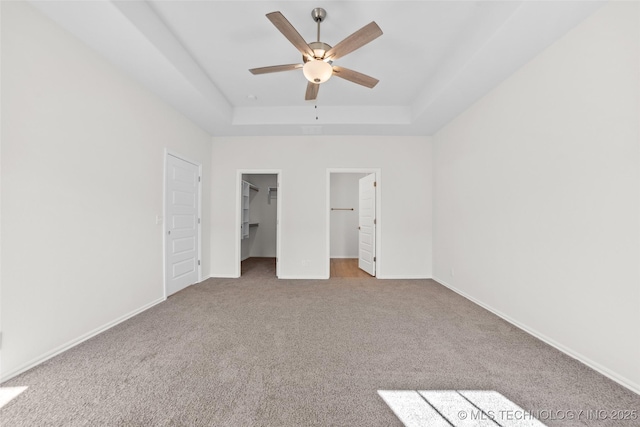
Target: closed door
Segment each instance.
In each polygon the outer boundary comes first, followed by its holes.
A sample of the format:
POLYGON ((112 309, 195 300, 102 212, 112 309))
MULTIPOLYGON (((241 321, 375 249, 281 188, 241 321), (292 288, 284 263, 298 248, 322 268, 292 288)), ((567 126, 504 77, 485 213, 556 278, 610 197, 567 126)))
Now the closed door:
POLYGON ((181 290, 190 285, 198 282, 199 248, 199 189, 200 185, 199 166, 168 154, 166 166, 166 176, 165 213, 166 219, 165 240, 166 268, 165 274, 166 296, 170 295, 181 290))
POLYGON ((375 277, 376 271, 375 238, 376 219, 375 216, 376 209, 376 187, 375 174, 371 174, 359 180, 359 234, 358 243, 359 257, 358 264, 359 268, 371 275, 375 277))

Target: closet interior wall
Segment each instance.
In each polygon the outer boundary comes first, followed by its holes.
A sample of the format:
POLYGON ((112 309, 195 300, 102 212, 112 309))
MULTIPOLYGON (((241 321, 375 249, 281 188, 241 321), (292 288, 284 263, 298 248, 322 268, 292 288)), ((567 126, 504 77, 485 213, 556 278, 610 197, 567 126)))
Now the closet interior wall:
POLYGON ((249 237, 241 240, 241 258, 243 261, 251 257, 267 257, 276 258, 277 216, 277 200, 273 196, 269 201, 269 188, 277 188, 277 174, 243 174, 241 179, 250 183, 259 190, 250 190, 249 201, 249 237))
POLYGON ((368 174, 366 173, 331 173, 330 178, 330 201, 331 205, 330 220, 330 258, 358 258, 358 228, 359 180, 368 174))

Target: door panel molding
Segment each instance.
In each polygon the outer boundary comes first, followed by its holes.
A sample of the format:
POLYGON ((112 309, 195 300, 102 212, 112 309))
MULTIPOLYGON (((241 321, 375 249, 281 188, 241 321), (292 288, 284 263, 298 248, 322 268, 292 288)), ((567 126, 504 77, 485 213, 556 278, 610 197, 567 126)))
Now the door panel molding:
POLYGON ((375 201, 376 197, 376 175, 372 173, 359 180, 358 203, 359 208, 358 229, 358 267, 362 270, 375 277, 376 273, 376 249, 375 245, 376 217, 375 201))
POLYGON ((201 222, 202 214, 202 165, 168 149, 165 149, 164 158, 163 195, 163 204, 162 219, 157 219, 157 223, 162 225, 163 243, 163 288, 164 298, 194 283, 199 283, 202 279, 202 226, 201 222), (185 167, 184 173, 178 174, 170 186, 169 182, 171 166, 180 163, 185 167), (173 212, 178 208, 187 209, 195 204, 195 215, 173 212), (195 170, 196 176, 193 183, 189 182, 191 173, 186 173, 186 169, 195 170), (195 271, 195 276, 178 282, 181 277, 189 275, 190 271, 195 271), (169 259, 171 252, 176 257, 174 265, 170 265, 169 259), (195 194, 189 191, 188 187, 193 184, 195 188, 195 194), (170 272, 175 270, 176 274, 173 282, 170 276, 170 272), (189 256, 192 247, 195 252, 195 256, 189 256), (193 235, 188 233, 189 229, 196 229, 193 235), (188 190, 176 188, 183 184, 188 190), (174 209, 168 208, 172 201, 174 209), (196 239, 195 244, 186 245, 196 239), (182 284, 184 280, 192 283, 182 284), (181 236, 180 231, 188 234, 181 236), (174 231, 173 237, 168 233, 174 231))

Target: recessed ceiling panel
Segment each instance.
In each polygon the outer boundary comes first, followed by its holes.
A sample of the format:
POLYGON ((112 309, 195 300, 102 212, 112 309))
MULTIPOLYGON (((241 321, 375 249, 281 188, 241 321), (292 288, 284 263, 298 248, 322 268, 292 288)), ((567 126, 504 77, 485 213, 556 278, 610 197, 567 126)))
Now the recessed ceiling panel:
POLYGON ((302 135, 310 125, 326 134, 393 135, 428 135, 433 133, 600 7, 604 1, 229 1, 96 1, 89 2, 67 1, 31 1, 34 5, 123 70, 213 135, 302 135), (364 46, 336 60, 333 65, 356 71, 380 80, 372 89, 335 76, 320 85, 316 100, 304 101, 307 83, 301 69, 257 75, 250 74, 249 69, 277 65, 302 63, 302 55, 265 15, 280 11, 307 42, 317 41, 317 26, 310 14, 315 7, 325 8, 327 15, 321 26, 320 41, 333 46, 372 21, 378 24, 384 34, 364 46))

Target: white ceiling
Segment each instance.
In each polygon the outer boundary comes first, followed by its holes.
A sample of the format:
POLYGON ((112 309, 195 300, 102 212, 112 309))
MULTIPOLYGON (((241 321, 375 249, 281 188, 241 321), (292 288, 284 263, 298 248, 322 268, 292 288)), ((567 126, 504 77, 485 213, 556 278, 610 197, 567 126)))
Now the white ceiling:
POLYGON ((296 135, 300 134, 429 135, 433 133, 601 6, 602 1, 314 1, 149 1, 31 1, 42 11, 213 135, 296 135), (317 101, 304 101, 306 81, 300 70, 253 76, 248 68, 301 62, 301 55, 264 15, 279 10, 308 42, 316 40, 316 25, 310 15, 314 7, 325 7, 328 16, 321 26, 321 40, 332 45, 374 20, 385 34, 334 63, 380 79, 380 83, 372 90, 336 77, 321 85, 317 101))

